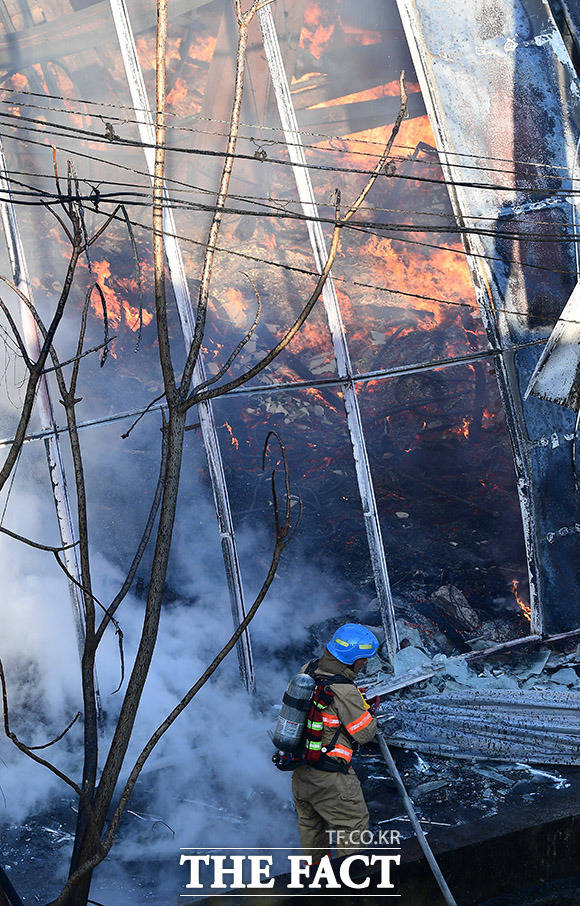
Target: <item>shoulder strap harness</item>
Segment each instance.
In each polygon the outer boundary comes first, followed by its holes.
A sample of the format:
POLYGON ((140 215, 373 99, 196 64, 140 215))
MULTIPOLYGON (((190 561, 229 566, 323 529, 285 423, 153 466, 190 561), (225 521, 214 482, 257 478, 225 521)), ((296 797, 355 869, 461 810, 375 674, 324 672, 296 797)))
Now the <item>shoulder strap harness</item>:
MULTIPOLYGON (((328 757, 322 750, 322 737, 324 724, 322 717, 322 713, 331 703, 334 697, 334 693, 330 686, 336 684, 345 684, 354 685, 353 681, 342 675, 325 676, 315 673, 319 661, 313 660, 307 666, 306 671, 316 682, 306 723, 304 738, 304 762, 308 765, 324 771, 348 773, 349 765, 328 757)), ((336 745, 341 729, 347 730, 340 722, 335 733, 327 748, 332 750, 336 745)))

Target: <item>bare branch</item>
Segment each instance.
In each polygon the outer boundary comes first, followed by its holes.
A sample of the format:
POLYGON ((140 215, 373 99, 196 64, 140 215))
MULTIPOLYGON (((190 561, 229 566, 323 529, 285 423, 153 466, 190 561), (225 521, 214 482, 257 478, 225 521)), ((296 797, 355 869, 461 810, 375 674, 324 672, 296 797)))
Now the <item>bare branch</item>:
MULTIPOLYGON (((286 535, 289 531, 290 523, 291 498, 289 480, 289 469, 286 454, 285 447, 277 431, 275 430, 270 430, 267 435, 264 444, 262 456, 262 468, 265 469, 265 462, 269 447, 270 438, 274 437, 278 443, 281 453, 285 479, 285 508, 284 531, 286 535)), ((280 530, 277 503, 277 497, 275 487, 275 469, 272 473, 272 488, 274 509, 277 532, 277 537, 280 530)))
MULTIPOLYGON (((118 827, 138 778, 151 753, 159 741, 208 680, 235 645, 256 614, 274 579, 290 528, 289 521, 289 502, 285 508, 286 518, 282 527, 276 514, 276 539, 269 569, 265 579, 248 613, 204 672, 152 735, 138 757, 130 773, 109 825, 99 853, 89 855, 71 875, 60 894, 49 906, 64 906, 69 895, 75 888, 106 856, 113 845, 118 827)), ((289 496, 289 478, 284 446, 277 432, 270 432, 264 444, 264 458, 267 451, 270 437, 275 436, 280 446, 284 468, 286 492, 289 496)), ((274 488, 274 512, 278 513, 275 490, 274 488)), ((142 652, 138 652, 138 659, 142 652)))
POLYGON ((57 367, 63 368, 80 360, 88 356, 93 353, 97 352, 110 345, 117 337, 116 335, 111 335, 105 343, 101 343, 86 350, 79 355, 64 361, 59 364, 59 366, 52 366, 44 369, 42 373, 44 375, 56 371, 57 367))
POLYGON ((139 315, 139 325, 135 349, 136 352, 140 345, 142 335, 143 321, 142 287, 141 274, 141 268, 137 244, 135 238, 131 221, 125 206, 120 204, 120 208, 124 218, 131 243, 135 265, 135 275, 138 291, 139 315))
MULTIPOLYGON (((79 250, 76 244, 72 250, 60 296, 48 330, 44 333, 44 339, 37 362, 31 366, 17 428, 6 458, 0 470, 0 489, 4 486, 13 469, 25 439, 35 400, 36 393, 49 352, 52 348, 52 341, 64 314, 65 306, 69 296, 79 255, 79 250)), ((0 275, 0 279, 12 288, 33 313, 38 322, 38 314, 32 302, 13 283, 0 275)), ((77 241, 79 236, 75 233, 77 241)))
POLYGON ((41 745, 31 746, 27 746, 28 750, 33 751, 42 750, 50 747, 54 745, 60 741, 69 731, 76 722, 81 715, 81 713, 79 710, 63 731, 56 737, 47 743, 41 745))
POLYGON ((153 186, 153 254, 156 313, 159 354, 166 396, 169 404, 173 399, 176 391, 175 376, 172 359, 167 316, 167 306, 165 286, 165 244, 163 232, 163 215, 165 147, 166 128, 165 124, 166 92, 166 51, 167 29, 167 0, 157 0, 156 80, 156 93, 155 156, 153 186))
MULTIPOLYGON (((124 680, 125 671, 123 642, 124 634, 118 621, 113 615, 116 608, 112 609, 113 605, 108 608, 97 598, 91 590, 84 587, 78 580, 68 569, 59 556, 59 551, 55 550, 52 551, 59 566, 71 582, 83 592, 83 595, 89 595, 92 599, 103 611, 105 615, 102 622, 99 627, 98 638, 94 643, 94 650, 98 646, 105 628, 109 622, 113 623, 118 640, 119 645, 120 663, 120 681, 118 686, 112 694, 118 692, 124 680)), ((127 582, 126 579, 123 588, 127 582)))
MULTIPOLYGON (((87 292, 87 303, 93 290, 97 290, 101 301, 103 316, 104 334, 103 353, 100 362, 101 367, 104 365, 108 355, 108 338, 109 332, 108 315, 106 301, 104 293, 98 282, 95 282, 87 292)), ((83 314, 83 323, 79 337, 79 345, 82 350, 82 343, 84 340, 84 335, 86 320, 86 305, 83 314)), ((73 373, 74 381, 76 385, 76 373, 73 373)), ((76 366, 76 372, 78 372, 78 366, 76 366)), ((81 349, 77 350, 78 355, 81 349)), ((71 380, 71 387, 74 385, 71 380)))
MULTIPOLYGON (((104 848, 108 851, 112 846, 117 829, 141 770, 158 742, 213 674, 224 659, 233 648, 256 614, 274 579, 289 529, 289 516, 290 506, 288 500, 285 510, 286 514, 284 525, 280 526, 276 517, 276 539, 269 569, 265 579, 250 609, 228 640, 203 673, 152 735, 138 757, 126 783, 104 839, 104 848)), ((278 434, 272 430, 266 439, 264 447, 264 457, 267 450, 269 438, 275 436, 281 448, 285 475, 285 486, 288 498, 290 492, 288 469, 284 446, 278 434)))
POLYGON ((89 247, 95 243, 105 231, 109 225, 114 219, 118 219, 116 215, 123 206, 121 205, 117 205, 111 214, 107 215, 106 219, 104 223, 92 236, 88 241, 88 245, 89 247))
POLYGON ((51 204, 49 204, 43 200, 41 200, 42 205, 54 216, 59 223, 66 235, 72 245, 74 244, 74 240, 72 235, 68 228, 63 220, 51 204))
MULTIPOLYGON (((74 399, 77 384, 80 362, 83 350, 89 306, 93 289, 99 284, 93 284, 86 291, 82 313, 76 352, 74 359, 72 373, 69 386, 69 392, 74 399)), ((105 334, 104 345, 106 351, 106 345, 108 341, 108 326, 106 312, 106 306, 103 294, 99 287, 103 308, 103 314, 105 326, 105 334)))
POLYGON ((30 359, 24 342, 8 308, 1 298, 0 300, 0 306, 10 326, 12 332, 17 343, 26 365, 30 371, 32 368, 32 362, 30 359))
POLYGON ((131 425, 127 431, 121 435, 121 439, 127 439, 132 431, 140 421, 151 409, 151 408, 165 396, 165 391, 164 391, 151 401, 145 409, 141 412, 137 418, 131 425))
POLYGON ((246 54, 248 35, 248 27, 258 5, 256 0, 247 14, 242 14, 241 3, 237 0, 236 11, 238 22, 238 40, 234 91, 226 152, 215 206, 206 245, 199 292, 194 332, 180 386, 180 392, 184 396, 188 394, 204 335, 210 287, 215 251, 227 199, 237 143, 246 64, 246 54))
POLYGON ((0 526, 0 532, 31 547, 55 554, 77 546, 78 542, 59 547, 44 545, 38 542, 35 542, 28 538, 12 531, 3 526, 0 526))
POLYGON ((117 216, 120 211, 126 225, 130 240, 135 263, 135 277, 138 289, 139 309, 139 330, 137 344, 138 347, 140 341, 142 326, 142 289, 141 268, 137 244, 135 238, 132 224, 124 204, 118 204, 111 214, 107 216, 103 225, 95 232, 91 238, 86 241, 86 247, 87 249, 100 238, 111 222, 115 219, 119 219, 117 216))
POLYGON ((118 624, 117 624, 116 633, 118 640, 119 648, 120 664, 121 668, 119 684, 113 691, 111 694, 115 694, 119 692, 123 684, 125 676, 125 665, 124 656, 123 637, 123 633, 118 624))

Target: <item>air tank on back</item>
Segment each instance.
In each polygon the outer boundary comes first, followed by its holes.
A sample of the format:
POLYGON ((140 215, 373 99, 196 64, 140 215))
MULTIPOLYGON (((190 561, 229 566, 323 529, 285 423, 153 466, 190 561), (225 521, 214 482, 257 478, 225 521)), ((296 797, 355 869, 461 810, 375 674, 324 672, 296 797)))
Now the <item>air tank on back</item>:
POLYGON ((292 678, 283 697, 283 701, 273 738, 274 745, 283 752, 292 753, 298 749, 302 738, 305 725, 310 706, 310 702, 316 685, 314 679, 306 674, 299 673, 292 678))

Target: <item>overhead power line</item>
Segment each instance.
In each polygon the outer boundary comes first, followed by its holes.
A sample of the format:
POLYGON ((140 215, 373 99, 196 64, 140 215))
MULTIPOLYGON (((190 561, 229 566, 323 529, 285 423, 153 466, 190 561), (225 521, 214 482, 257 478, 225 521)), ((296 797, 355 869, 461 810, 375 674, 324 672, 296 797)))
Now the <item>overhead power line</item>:
MULTIPOLYGON (((379 292, 468 309, 474 314, 478 313, 477 301, 467 302, 440 298, 351 279, 339 274, 334 274, 334 280, 363 289, 371 289, 379 292)), ((311 269, 290 265, 257 255, 219 246, 214 246, 214 251, 306 276, 318 278, 320 273, 311 269)), ((396 241, 416 244, 439 250, 448 251, 464 255, 469 254, 462 250, 437 245, 410 239, 393 237, 390 241, 396 241)), ((528 320, 534 320, 546 323, 546 315, 536 315, 506 308, 502 308, 495 313, 513 314, 528 320)), ((204 248, 207 243, 182 234, 165 232, 165 235, 174 237, 180 241, 204 248)), ((153 226, 128 218, 131 225, 146 232, 153 232, 153 226)), ((119 214, 111 218, 126 226, 127 220, 123 215, 119 214)), ((360 231, 375 236, 376 234, 361 229, 360 231)), ((557 271, 575 276, 572 272, 557 271)), ((576 320, 570 319, 569 323, 577 323, 576 320)), ((541 267, 539 266, 529 265, 529 267, 541 267)), ((100 212, 105 216, 111 215, 100 212)), ((470 251, 470 255, 476 254, 470 251)))
MULTIPOLYGON (((532 166, 543 168, 562 170, 569 172, 570 168, 566 165, 556 165, 542 162, 496 156, 483 155, 460 151, 450 151, 446 150, 444 154, 448 157, 462 157, 496 162, 511 163, 523 166, 532 166)), ((142 108, 136 108, 129 104, 121 104, 84 99, 75 99, 74 103, 109 109, 125 110, 135 113, 147 112, 142 108)), ((301 135, 339 141, 349 140, 382 148, 385 144, 378 141, 366 139, 357 139, 301 129, 301 135)), ((0 90, 12 93, 19 96, 28 96, 70 102, 70 98, 55 94, 28 91, 2 86, 0 90)), ((283 133, 281 126, 240 122, 241 127, 283 133)), ((201 114, 193 114, 192 117, 202 122, 216 123, 222 125, 229 125, 229 121, 201 114)), ((416 146, 400 144, 395 142, 393 148, 408 150, 414 150, 416 146)), ((183 115, 166 109, 165 116, 179 118, 183 115)))
MULTIPOLYGON (((442 228, 442 232, 453 231, 456 226, 455 216, 451 208, 446 212, 397 208, 388 208, 372 205, 361 205, 358 211, 398 214, 404 216, 419 215, 442 219, 448 217, 453 225, 449 231, 442 228)), ((270 194, 260 196, 230 192, 228 198, 253 204, 263 203, 277 210, 285 210, 291 205, 301 206, 301 202, 295 197, 282 197, 270 194)), ((79 183, 86 185, 92 191, 100 185, 115 186, 128 190, 133 189, 141 191, 144 198, 153 198, 152 192, 143 191, 147 187, 142 183, 117 181, 108 179, 103 182, 77 174, 79 183)), ((15 185, 19 184, 15 177, 19 176, 50 180, 54 184, 54 171, 47 172, 12 170, 5 177, 15 185)), ((215 197, 215 190, 178 180, 167 178, 166 181, 175 183, 181 193, 198 193, 215 197)), ((516 215, 519 224, 528 222, 535 227, 544 225, 554 227, 559 225, 552 220, 535 220, 526 221, 525 213, 516 215)), ((476 214, 462 213, 463 219, 486 221, 496 223, 509 219, 476 214)), ((317 202, 318 207, 329 207, 335 209, 335 202, 330 197, 328 201, 321 199, 317 202)), ((142 171, 125 168, 138 175, 142 171)), ((172 194, 172 201, 176 202, 180 200, 172 194)), ((525 233, 521 235, 529 238, 530 234, 525 233)), ((90 200, 94 202, 94 197, 89 195, 90 200)), ((39 192, 45 191, 38 188, 39 192)))
MULTIPOLYGON (((474 170, 481 172, 514 174, 514 167, 537 167, 552 170, 565 169, 555 165, 532 162, 520 162, 514 159, 509 161, 511 168, 483 166, 479 164, 453 163, 454 169, 474 170)), ((106 121, 102 115, 81 110, 72 110, 68 107, 54 107, 26 102, 8 101, 0 98, 0 103, 31 109, 47 111, 49 113, 64 113, 70 116, 92 117, 106 121)), ((301 143, 302 147, 310 151, 365 157, 380 157, 381 151, 360 150, 349 148, 340 148, 301 143)), ((165 125, 168 131, 227 138, 228 132, 203 129, 169 123, 165 125)), ((284 139, 256 138, 252 135, 239 135, 238 139, 260 147, 276 145, 283 147, 292 146, 296 143, 284 139)), ((431 159, 418 158, 409 158, 408 156, 392 155, 391 160, 425 166, 439 166, 439 160, 436 148, 431 148, 432 154, 431 159)), ((136 126, 140 124, 140 120, 112 115, 108 115, 106 120, 118 124, 136 126)), ((342 143, 367 144, 368 140, 345 137, 331 137, 331 141, 339 141, 342 143)), ((263 130, 262 126, 255 125, 251 127, 259 132, 263 130)), ((551 178, 562 178, 560 174, 554 173, 551 178)), ((573 182, 580 181, 580 178, 570 177, 573 182)), ((379 142, 370 143, 381 147, 379 142)), ((410 145, 409 150, 417 150, 410 145)), ((550 173, 542 175, 550 177, 550 173)), ((87 102, 72 102, 77 104, 87 102)))
MULTIPOLYGON (((498 240, 512 241, 525 239, 532 240, 536 243, 551 242, 580 242, 580 233, 570 232, 568 225, 562 224, 563 232, 534 234, 513 230, 476 227, 463 227, 456 223, 442 226, 425 223, 403 223, 375 221, 349 222, 342 224, 340 218, 314 216, 281 208, 273 210, 251 210, 229 206, 225 206, 223 210, 225 214, 273 219, 312 222, 333 226, 338 223, 343 229, 367 232, 374 230, 386 232, 409 232, 489 236, 498 240)), ((93 195, 65 196, 28 186, 24 189, 15 189, 11 191, 13 202, 18 203, 44 205, 75 201, 92 205, 93 195)), ((125 204, 129 202, 134 206, 150 208, 151 204, 151 192, 111 193, 101 192, 99 196, 99 204, 125 204)), ((215 205, 190 200, 173 199, 163 203, 163 207, 213 213, 216 209, 215 205)), ((27 186, 20 181, 12 180, 14 185, 27 186)), ((400 237, 387 237, 394 239, 400 237)))
MULTIPOLYGON (((47 124, 45 120, 0 112, 0 116, 10 120, 4 127, 31 131, 36 134, 54 135, 58 137, 78 140, 83 138, 109 145, 131 148, 147 148, 152 150, 157 147, 155 143, 144 143, 136 139, 122 139, 118 136, 110 137, 98 132, 64 124, 47 124)), ((513 186, 462 180, 448 180, 441 178, 402 174, 395 172, 384 172, 383 178, 396 180, 400 179, 432 184, 487 190, 517 192, 535 195, 567 198, 572 195, 580 195, 580 190, 571 189, 561 192, 548 192, 546 186, 537 187, 526 185, 513 186)), ((166 152, 220 159, 225 159, 226 151, 207 149, 177 147, 165 144, 163 146, 166 152)), ((308 170, 369 176, 373 175, 373 169, 333 166, 322 164, 308 163, 304 165, 308 170)), ((288 159, 269 157, 259 158, 261 163, 287 167, 295 166, 288 159)), ((255 162, 255 154, 246 154, 238 152, 232 155, 233 159, 255 162)))

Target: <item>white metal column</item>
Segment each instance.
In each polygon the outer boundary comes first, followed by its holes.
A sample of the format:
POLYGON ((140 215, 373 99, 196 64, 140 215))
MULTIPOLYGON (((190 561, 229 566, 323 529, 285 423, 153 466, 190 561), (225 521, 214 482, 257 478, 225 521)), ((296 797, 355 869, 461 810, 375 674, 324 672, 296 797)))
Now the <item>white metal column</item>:
MULTIPOLYGON (((238 626, 246 616, 242 581, 230 504, 211 402, 207 401, 198 404, 198 412, 209 469, 221 541, 234 625, 238 626)), ((125 0, 110 0, 111 7, 142 143, 148 146, 143 149, 151 179, 153 179, 155 151, 155 128, 125 0)), ((175 219, 165 190, 164 224, 166 256, 186 345, 188 349, 193 339, 195 319, 180 246, 176 238, 175 219)), ((237 643, 240 674, 249 692, 254 690, 255 684, 253 662, 249 633, 247 628, 237 643)), ((194 374, 195 384, 205 381, 204 366, 200 355, 194 374)))
MULTIPOLYGON (((322 291, 322 295, 333 343, 335 357, 343 395, 365 525, 374 577, 388 652, 391 657, 398 648, 398 635, 385 553, 357 395, 352 380, 352 367, 343 323, 333 278, 330 274, 322 291)), ((270 6, 264 6, 258 13, 266 55, 297 189, 303 212, 311 219, 307 221, 308 231, 317 270, 321 272, 327 257, 327 249, 321 224, 318 220, 318 210, 294 107, 284 66, 275 25, 270 6)))

